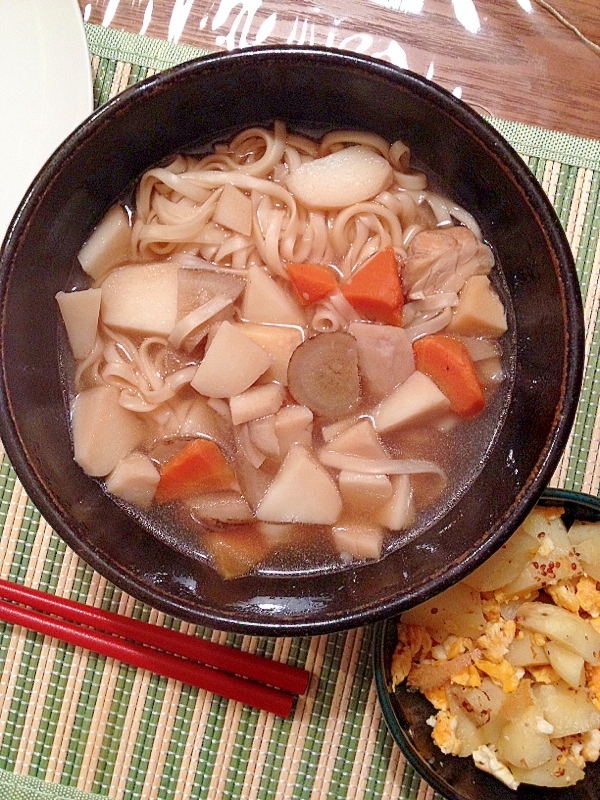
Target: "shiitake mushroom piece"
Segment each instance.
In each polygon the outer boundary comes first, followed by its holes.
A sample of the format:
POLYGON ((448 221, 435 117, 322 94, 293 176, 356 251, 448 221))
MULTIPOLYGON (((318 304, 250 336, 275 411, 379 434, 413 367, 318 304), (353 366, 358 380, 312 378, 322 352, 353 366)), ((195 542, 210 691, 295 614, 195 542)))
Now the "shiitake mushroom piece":
POLYGON ((288 389, 296 402, 309 408, 314 414, 327 419, 332 419, 350 412, 358 405, 361 394, 357 341, 349 333, 338 331, 318 334, 299 345, 293 353, 288 366, 288 389))

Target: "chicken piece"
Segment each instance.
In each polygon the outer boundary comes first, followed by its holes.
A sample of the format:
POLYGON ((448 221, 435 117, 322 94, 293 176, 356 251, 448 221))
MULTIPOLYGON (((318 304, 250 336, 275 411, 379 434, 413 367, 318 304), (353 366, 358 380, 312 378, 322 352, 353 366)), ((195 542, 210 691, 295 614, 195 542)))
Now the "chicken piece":
POLYGON ((403 285, 409 299, 419 299, 440 292, 459 292, 468 278, 476 274, 488 275, 493 263, 493 257, 489 248, 477 240, 472 232, 463 226, 456 226, 422 231, 410 243, 403 273, 403 285))

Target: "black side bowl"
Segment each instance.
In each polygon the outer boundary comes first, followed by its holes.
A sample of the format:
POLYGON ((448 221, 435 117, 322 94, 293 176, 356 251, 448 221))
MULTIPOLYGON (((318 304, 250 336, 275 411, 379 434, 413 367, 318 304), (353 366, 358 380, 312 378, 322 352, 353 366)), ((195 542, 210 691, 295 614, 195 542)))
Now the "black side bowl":
MULTIPOLYGON (((393 738, 417 773, 447 800, 579 800, 598 800, 600 796, 600 762, 586 764, 584 780, 569 788, 553 789, 521 784, 516 792, 488 774, 475 767, 471 758, 462 758, 444 755, 434 744, 426 720, 432 713, 432 706, 420 693, 407 691, 403 686, 390 693, 391 679, 390 668, 391 658, 397 639, 395 619, 389 619, 376 624, 373 637, 373 667, 377 693, 384 718, 393 738)), ((546 489, 539 503, 564 506, 564 520, 568 526, 576 519, 595 522, 600 521, 600 499, 589 495, 557 489, 546 489)))
POLYGON ((583 362, 583 318, 578 284, 568 242, 546 196, 516 153, 486 122, 456 98, 423 78, 360 55, 310 48, 260 48, 212 56, 187 63, 136 85, 98 110, 58 149, 34 182, 11 224, 0 260, 0 432, 8 454, 30 496, 53 527, 82 558, 121 588, 167 613, 216 628, 271 634, 316 633, 345 628, 384 617, 430 596, 475 567, 507 538, 537 499, 559 460, 575 413, 583 362), (114 503, 73 463, 67 413, 61 386, 57 342, 59 323, 54 294, 65 287, 77 252, 110 204, 147 168, 195 142, 210 142, 254 123, 268 124, 279 118, 295 129, 357 128, 374 131, 391 141, 402 137, 436 184, 475 215, 500 262, 511 307, 511 379, 503 421, 489 447, 483 470, 458 502, 422 535, 378 563, 325 574, 307 574, 290 579, 250 576, 226 583, 209 568, 169 549, 114 503))

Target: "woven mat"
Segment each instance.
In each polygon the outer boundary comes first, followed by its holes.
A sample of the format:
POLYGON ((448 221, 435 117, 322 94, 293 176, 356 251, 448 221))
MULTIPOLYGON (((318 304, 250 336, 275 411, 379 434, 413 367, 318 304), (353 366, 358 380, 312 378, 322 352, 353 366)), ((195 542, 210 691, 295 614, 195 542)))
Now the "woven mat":
MULTIPOLYGON (((0 576, 70 598, 306 666, 313 675, 307 695, 299 700, 292 718, 282 720, 203 692, 0 622, 0 800, 85 800, 93 795, 131 800, 145 798, 176 799, 246 798, 250 800, 339 800, 433 800, 434 792, 415 775, 389 737, 377 706, 370 665, 371 627, 311 638, 275 639, 218 633, 169 618, 129 597, 90 569, 58 538, 29 501, 5 456, 0 468, 0 576)), ((585 303, 587 365, 582 395, 572 436, 551 484, 598 495, 600 481, 598 404, 600 324, 598 316, 600 253, 600 143, 511 123, 491 120, 523 156, 553 202, 573 248, 585 303)), ((97 105, 129 85, 161 69, 201 54, 198 50, 87 25, 87 29, 97 105)))

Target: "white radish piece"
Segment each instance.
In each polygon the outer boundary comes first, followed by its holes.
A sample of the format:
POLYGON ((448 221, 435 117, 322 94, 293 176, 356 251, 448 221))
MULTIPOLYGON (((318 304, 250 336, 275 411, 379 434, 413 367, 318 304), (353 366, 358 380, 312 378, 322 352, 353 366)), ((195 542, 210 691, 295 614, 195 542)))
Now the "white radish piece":
POLYGON ((533 769, 549 761, 552 756, 552 747, 548 733, 541 732, 538 727, 542 713, 537 704, 524 709, 506 723, 497 743, 498 754, 501 761, 526 769, 533 769))
POLYGON ((493 358, 499 358, 501 355, 501 347, 496 339, 484 338, 478 338, 470 336, 464 336, 459 338, 466 347, 473 362, 476 362, 493 358))
POLYGON ((475 368, 478 379, 483 387, 490 387, 495 386, 503 382, 505 376, 502 366, 501 359, 497 357, 487 359, 483 359, 474 363, 475 368))
POLYGON ((531 560, 532 544, 530 537, 520 528, 515 532, 501 548, 471 574, 465 577, 464 582, 478 591, 494 591, 510 583, 519 577, 531 560))
POLYGON ((587 575, 597 581, 600 580, 600 539, 596 538, 583 541, 575 546, 575 552, 584 571, 587 575))
POLYGON ((102 284, 101 318, 107 326, 143 334, 169 336, 174 328, 178 311, 178 268, 172 264, 131 265, 118 268, 111 272, 102 284))
POLYGON ((600 649, 600 632, 596 631, 589 623, 578 615, 561 607, 539 602, 525 602, 519 608, 516 619, 518 625, 534 632, 541 633, 582 657, 585 661, 594 666, 599 663, 600 649))
POLYGON ((59 306, 73 355, 78 360, 85 359, 92 351, 96 338, 100 309, 102 290, 93 288, 88 290, 69 292, 58 292, 55 297, 59 306))
POLYGON ((369 148, 361 145, 346 147, 339 151, 301 165, 288 176, 286 183, 288 189, 300 202, 311 208, 341 208, 370 199, 389 186, 393 178, 393 170, 388 160, 369 148))
POLYGON ((508 662, 514 667, 526 667, 538 665, 544 665, 549 663, 548 657, 546 652, 542 646, 535 644, 532 634, 527 631, 522 631, 524 637, 513 640, 510 644, 505 657, 508 662))
POLYGON ((420 371, 415 371, 406 381, 399 386, 374 409, 373 416, 375 428, 378 433, 382 433, 399 428, 410 423, 416 423, 440 415, 449 410, 450 404, 448 399, 430 378, 420 371))
POLYGON ((128 215, 120 205, 114 205, 106 214, 98 226, 97 226, 79 252, 78 258, 83 270, 95 280, 99 280, 113 267, 122 262, 126 261, 129 255, 131 232, 128 215))
POLYGON ((285 395, 285 388, 276 382, 252 387, 241 394, 230 398, 230 408, 232 423, 237 425, 274 414, 281 408, 285 395))
POLYGON ((545 651, 548 657, 550 664, 556 673, 572 688, 577 689, 581 687, 585 678, 584 667, 584 659, 579 655, 566 648, 554 641, 548 641, 545 646, 545 651))
POLYGON ((228 322, 224 321, 219 326, 190 384, 200 394, 210 397, 224 398, 239 395, 251 386, 268 368, 272 362, 271 356, 228 322))
POLYGON ((248 270, 246 286, 242 302, 242 317, 248 322, 290 325, 302 327, 305 323, 304 313, 294 298, 261 268, 257 266, 251 266, 248 270))
POLYGON ((554 685, 545 685, 537 684, 531 688, 535 698, 542 708, 544 718, 554 727, 553 737, 560 738, 600 728, 600 713, 590 701, 588 692, 584 689, 573 689, 563 684, 559 683, 554 685))
POLYGON ((279 470, 257 508, 256 515, 259 520, 270 522, 291 522, 328 525, 336 522, 342 510, 342 502, 334 482, 325 469, 300 445, 294 445, 288 453, 279 470))
POLYGON ((450 635, 465 636, 476 638, 483 634, 487 625, 483 613, 480 593, 461 583, 457 583, 431 599, 404 612, 401 618, 403 623, 411 625, 424 625, 440 642, 450 635))
POLYGON ((122 407, 119 403, 120 392, 116 387, 104 385, 92 388, 79 393, 74 400, 71 409, 71 418, 75 460, 89 476, 103 477, 109 474, 125 456, 129 455, 141 442, 144 434, 144 426, 136 414, 122 407))
POLYGON ((138 452, 127 456, 119 462, 107 478, 106 483, 106 490, 116 496, 143 509, 149 508, 151 504, 161 475, 149 457, 138 452))

